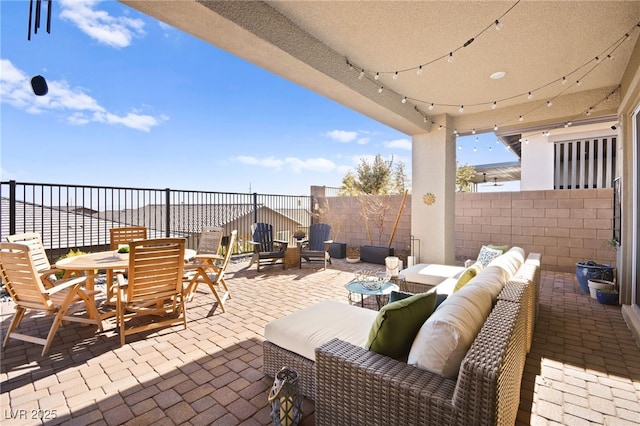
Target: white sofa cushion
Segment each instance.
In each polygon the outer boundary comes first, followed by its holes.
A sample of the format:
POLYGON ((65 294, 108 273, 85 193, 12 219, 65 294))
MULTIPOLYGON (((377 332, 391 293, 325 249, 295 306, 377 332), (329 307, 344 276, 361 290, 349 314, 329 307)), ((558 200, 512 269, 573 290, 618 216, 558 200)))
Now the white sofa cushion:
POLYGON ((374 310, 362 308, 335 301, 326 300, 270 322, 265 327, 265 339, 281 347, 315 362, 315 348, 335 338, 345 341, 357 346, 365 347, 371 327, 378 313, 374 310))
POLYGON ((490 262, 488 266, 497 266, 505 270, 508 275, 508 279, 511 279, 525 260, 524 257, 525 254, 523 249, 519 247, 513 247, 502 255, 494 259, 490 262))
POLYGON ((412 345, 408 358, 408 364, 436 373, 448 378, 455 379, 458 373, 462 360, 479 332, 492 307, 491 293, 481 286, 471 286, 472 280, 460 290, 447 298, 423 325, 419 331, 412 345))
POLYGON ((457 275, 466 268, 459 266, 432 264, 428 264, 420 263, 403 270, 399 273, 409 282, 418 283, 428 285, 435 286, 449 278, 457 276, 457 275))

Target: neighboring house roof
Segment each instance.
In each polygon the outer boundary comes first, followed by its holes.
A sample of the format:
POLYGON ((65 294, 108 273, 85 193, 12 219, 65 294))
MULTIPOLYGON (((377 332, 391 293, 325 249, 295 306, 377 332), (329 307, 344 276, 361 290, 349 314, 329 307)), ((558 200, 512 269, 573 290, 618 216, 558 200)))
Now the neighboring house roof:
POLYGON ((298 208, 284 209, 278 208, 274 210, 283 215, 298 223, 302 227, 310 227, 312 214, 309 210, 305 209, 298 208))
MULTIPOLYGON (((169 208, 171 229, 176 232, 200 232, 203 226, 224 226, 243 217, 254 214, 254 204, 171 204, 169 208)), ((111 220, 119 220, 145 226, 150 226, 160 223, 164 223, 166 211, 166 206, 162 204, 152 204, 136 209, 100 212, 99 216, 111 220)), ((258 205, 258 210, 273 210, 263 205, 258 205)))
MULTIPOLYGON (((56 248, 67 249, 95 245, 105 245, 109 243, 109 228, 123 225, 117 222, 100 218, 55 207, 49 207, 32 203, 16 201, 16 232, 38 232, 41 236, 45 249, 56 248)), ((9 228, 9 199, 3 196, 0 201, 0 235, 3 240, 5 236, 10 235, 9 228)))

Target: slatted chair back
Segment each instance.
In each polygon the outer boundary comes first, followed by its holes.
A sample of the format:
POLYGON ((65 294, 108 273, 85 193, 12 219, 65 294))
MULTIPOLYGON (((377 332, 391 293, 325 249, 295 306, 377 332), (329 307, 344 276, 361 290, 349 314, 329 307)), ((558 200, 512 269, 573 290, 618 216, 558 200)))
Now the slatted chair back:
POLYGON ((197 254, 202 255, 217 255, 219 252, 223 238, 224 230, 222 227, 203 227, 201 233, 199 243, 198 242, 197 254))
POLYGON ((182 291, 182 283, 184 260, 185 240, 181 238, 162 238, 158 239, 131 241, 130 246, 130 254, 128 274, 127 297, 127 303, 136 303, 142 301, 164 300, 174 296, 182 291))
POLYGON ((259 252, 269 252, 273 251, 274 244, 273 233, 273 227, 271 224, 263 223, 254 223, 252 226, 252 239, 257 245, 256 250, 259 252))
POLYGON ((307 245, 308 250, 317 251, 325 251, 325 242, 329 240, 330 233, 331 229, 331 225, 324 223, 315 223, 310 226, 309 230, 308 247, 307 245))
POLYGON ((27 233, 23 233, 12 235, 6 237, 7 242, 23 244, 29 246, 30 252, 36 271, 41 272, 51 269, 51 265, 47 256, 40 234, 33 232, 29 232, 27 233))
POLYGON ((147 239, 147 227, 118 227, 116 228, 110 228, 110 249, 115 250, 119 248, 119 245, 125 244, 129 244, 133 241, 147 239))
POLYGON ((0 243, 0 267, 2 279, 8 292, 16 305, 23 306, 30 309, 37 309, 45 311, 55 310, 55 308, 46 291, 32 258, 31 249, 28 245, 15 243, 0 243))

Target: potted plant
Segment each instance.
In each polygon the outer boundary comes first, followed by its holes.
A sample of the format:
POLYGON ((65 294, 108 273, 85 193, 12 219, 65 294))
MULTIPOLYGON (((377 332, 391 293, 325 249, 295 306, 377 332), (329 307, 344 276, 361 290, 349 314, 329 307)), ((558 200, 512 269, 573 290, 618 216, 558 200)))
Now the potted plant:
POLYGON ((304 230, 300 229, 297 229, 293 234, 294 238, 298 241, 300 241, 306 237, 306 234, 304 230))
MULTIPOLYGON (((598 288, 607 289, 615 288, 615 267, 611 265, 602 263, 598 263, 590 259, 589 261, 576 263, 576 276, 583 291, 590 293, 592 298, 597 298, 596 292, 598 288)), ((611 250, 617 250, 618 242, 614 237, 604 242, 601 248, 611 250)))
POLYGON ((600 289, 596 290, 597 299, 600 303, 614 305, 618 304, 619 300, 619 295, 618 291, 614 288, 615 289, 600 289))

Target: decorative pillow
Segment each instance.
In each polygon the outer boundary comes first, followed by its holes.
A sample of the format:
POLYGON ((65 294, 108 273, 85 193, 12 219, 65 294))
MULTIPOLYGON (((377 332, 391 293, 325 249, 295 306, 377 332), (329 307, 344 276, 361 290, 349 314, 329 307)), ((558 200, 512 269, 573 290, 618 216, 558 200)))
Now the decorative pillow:
POLYGON ((493 249, 502 251, 502 253, 506 253, 509 249, 509 246, 507 245, 500 245, 488 244, 487 247, 493 249))
POLYGON ((405 299, 414 295, 413 293, 404 292, 400 291, 396 291, 392 290, 389 296, 389 302, 387 303, 392 303, 396 301, 405 299))
POLYGON ((456 293, 448 297, 446 303, 442 304, 436 312, 427 319, 418 332, 410 350, 407 363, 452 379, 456 378, 462 361, 489 314, 492 307, 491 295, 484 289, 478 286, 468 285, 456 293))
POLYGON ((478 273, 482 268, 478 261, 471 266, 463 271, 460 275, 456 284, 453 290, 454 293, 461 289, 462 287, 478 274, 478 273), (478 266, 475 265, 480 265, 478 266))
POLYGON ((492 249, 487 246, 483 245, 479 253, 477 261, 481 263, 484 268, 495 258, 502 254, 501 250, 492 249))
MULTIPOLYGON (((400 291, 392 291, 389 297, 389 303, 396 302, 394 301, 402 300, 414 295, 413 293, 409 293, 400 291)), ((434 311, 438 308, 441 303, 445 301, 449 294, 443 293, 437 293, 436 301, 434 307, 434 311)))
POLYGON ((370 350, 395 359, 406 357, 417 333, 420 328, 433 312, 437 295, 435 291, 430 291, 426 293, 420 293, 388 304, 381 309, 373 322, 365 348, 370 350))

